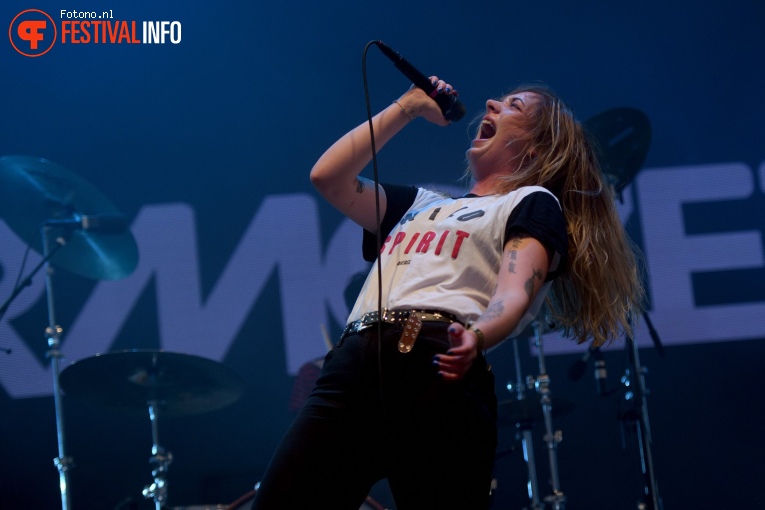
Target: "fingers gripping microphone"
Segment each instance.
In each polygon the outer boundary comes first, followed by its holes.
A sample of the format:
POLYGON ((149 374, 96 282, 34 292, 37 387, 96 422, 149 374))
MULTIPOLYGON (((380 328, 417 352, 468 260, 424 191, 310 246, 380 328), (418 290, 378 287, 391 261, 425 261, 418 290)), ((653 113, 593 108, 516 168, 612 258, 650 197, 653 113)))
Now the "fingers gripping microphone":
POLYGON ((376 43, 384 55, 388 57, 401 72, 419 88, 426 92, 429 96, 433 98, 439 106, 445 119, 456 122, 460 120, 465 115, 466 111, 464 104, 454 95, 444 94, 435 94, 436 89, 425 75, 415 68, 399 54, 381 41, 377 39, 376 43))

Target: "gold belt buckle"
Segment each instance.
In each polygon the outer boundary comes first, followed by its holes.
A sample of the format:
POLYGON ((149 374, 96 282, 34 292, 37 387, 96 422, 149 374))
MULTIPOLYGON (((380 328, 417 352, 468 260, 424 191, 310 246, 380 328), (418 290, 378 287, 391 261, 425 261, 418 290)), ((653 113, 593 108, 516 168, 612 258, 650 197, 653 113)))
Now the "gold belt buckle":
POLYGON ((410 313, 405 325, 404 330, 398 342, 398 350, 402 353, 409 353, 412 349, 418 335, 422 326, 422 322, 415 311, 410 313))

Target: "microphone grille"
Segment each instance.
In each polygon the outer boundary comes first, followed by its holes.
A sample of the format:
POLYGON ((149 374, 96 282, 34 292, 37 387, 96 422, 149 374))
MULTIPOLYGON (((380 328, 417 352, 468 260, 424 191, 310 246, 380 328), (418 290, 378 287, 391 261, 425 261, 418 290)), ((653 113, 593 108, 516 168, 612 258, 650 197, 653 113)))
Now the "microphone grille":
POLYGON ((448 120, 454 122, 458 121, 462 119, 466 113, 466 109, 463 103, 455 98, 453 105, 446 111, 444 117, 448 120))

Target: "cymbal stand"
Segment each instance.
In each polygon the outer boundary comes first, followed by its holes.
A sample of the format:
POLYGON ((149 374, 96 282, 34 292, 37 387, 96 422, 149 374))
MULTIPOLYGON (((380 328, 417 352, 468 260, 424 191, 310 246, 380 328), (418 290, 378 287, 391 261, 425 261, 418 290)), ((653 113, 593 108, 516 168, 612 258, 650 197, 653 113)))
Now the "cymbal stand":
MULTIPOLYGON (((20 293, 27 287, 31 285, 33 277, 37 274, 39 270, 45 266, 47 272, 47 262, 62 248, 66 245, 66 241, 62 237, 56 238, 56 245, 46 253, 40 261, 30 272, 30 273, 15 286, 11 294, 0 307, 0 319, 1 321, 11 304, 20 293)), ((8 348, 0 347, 0 351, 8 354, 12 354, 12 349, 8 348)))
POLYGON ((638 504, 638 510, 662 510, 663 506, 659 496, 657 482, 655 476, 652 451, 652 441, 646 399, 647 391, 645 381, 646 370, 640 363, 637 343, 631 335, 625 335, 629 365, 621 379, 622 384, 626 387, 625 400, 634 402, 634 407, 626 412, 620 414, 620 419, 634 422, 638 433, 637 438, 641 461, 641 469, 644 476, 644 501, 638 504), (631 380, 634 374, 635 380, 631 380))
POLYGON ((55 240, 56 246, 51 250, 48 237, 49 227, 42 227, 43 258, 45 265, 47 303, 49 324, 45 331, 49 348, 46 355, 51 361, 51 369, 53 380, 53 392, 55 408, 55 414, 57 429, 58 457, 53 460, 59 472, 59 480, 63 510, 71 509, 69 490, 69 468, 73 465, 72 458, 65 456, 65 433, 61 392, 59 380, 59 362, 62 356, 59 350, 60 339, 63 329, 56 324, 52 276, 53 271, 48 262, 51 257, 55 252, 67 243, 61 236, 55 240))
POLYGON ((153 483, 144 487, 142 493, 145 498, 154 500, 155 506, 155 510, 161 510, 167 498, 167 482, 165 478, 169 465, 173 461, 172 453, 166 452, 162 446, 160 446, 158 436, 158 406, 159 402, 156 400, 150 400, 148 404, 149 415, 151 423, 152 437, 152 456, 149 463, 155 466, 151 473, 154 478, 153 483))
MULTIPOLYGON (((531 501, 531 510, 544 510, 544 505, 540 502, 532 435, 530 422, 522 422, 515 425, 521 430, 522 435, 521 440, 523 451, 524 461, 526 462, 528 474, 527 489, 528 496, 531 501)), ((525 397, 524 385, 522 379, 522 374, 518 349, 518 340, 513 338, 513 344, 517 381, 515 385, 517 401, 522 401, 525 397)))
POLYGON ((541 395, 540 400, 542 406, 545 425, 545 433, 544 440, 547 445, 551 480, 552 494, 544 498, 545 502, 552 505, 553 510, 565 510, 566 497, 560 489, 558 474, 557 453, 557 444, 562 441, 562 431, 553 431, 552 420, 552 401, 551 392, 549 387, 550 379, 546 371, 541 332, 542 324, 538 321, 533 321, 532 325, 534 332, 535 342, 538 352, 539 374, 536 379, 527 376, 527 385, 534 388, 541 395))

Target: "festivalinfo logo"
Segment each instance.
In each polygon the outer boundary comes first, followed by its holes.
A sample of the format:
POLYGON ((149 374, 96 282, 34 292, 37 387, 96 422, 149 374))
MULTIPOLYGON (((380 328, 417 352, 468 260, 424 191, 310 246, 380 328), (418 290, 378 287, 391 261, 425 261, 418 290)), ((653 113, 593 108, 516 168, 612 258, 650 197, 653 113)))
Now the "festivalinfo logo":
POLYGON ((59 20, 58 26, 53 16, 39 9, 27 9, 16 15, 11 22, 9 28, 9 38, 12 46, 20 54, 27 57, 39 57, 49 52, 56 43, 77 45, 100 44, 179 44, 182 39, 182 25, 180 21, 143 21, 115 19, 113 10, 93 11, 60 10, 56 15, 59 20))

